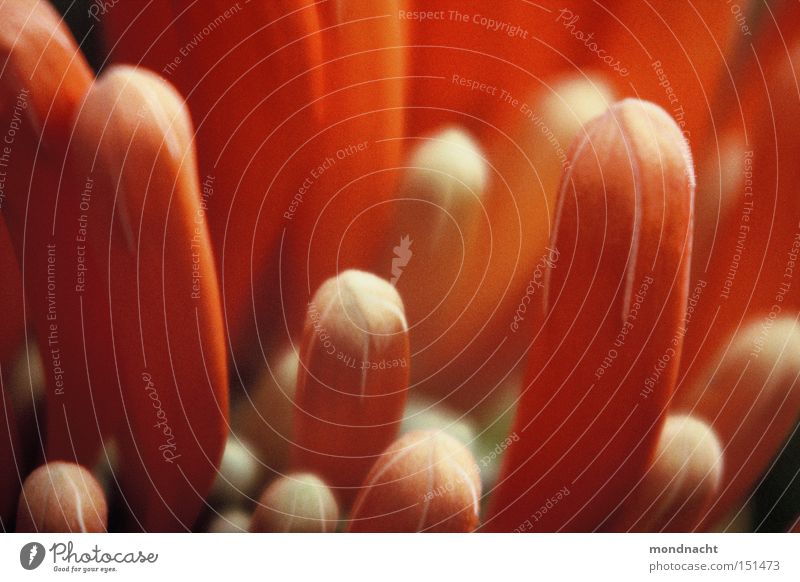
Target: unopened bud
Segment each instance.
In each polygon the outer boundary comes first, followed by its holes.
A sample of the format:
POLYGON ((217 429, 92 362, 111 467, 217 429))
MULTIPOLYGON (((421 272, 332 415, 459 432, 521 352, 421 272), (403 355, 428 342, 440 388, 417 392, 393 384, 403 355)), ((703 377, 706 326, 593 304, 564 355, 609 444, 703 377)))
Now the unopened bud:
POLYGON ((377 457, 396 436, 402 417, 408 385, 409 353, 406 322, 402 302, 396 290, 388 282, 368 273, 351 270, 327 281, 318 289, 309 305, 300 354, 300 365, 296 395, 294 467, 320 474, 346 505, 350 501, 377 457))
POLYGON ((18 506, 16 532, 67 533, 96 533, 105 532, 107 528, 107 505, 102 489, 92 474, 86 469, 76 464, 63 462, 54 462, 41 466, 33 471, 24 482, 18 506))
POLYGON ((324 482, 314 475, 307 473, 298 473, 281 477, 267 487, 260 498, 250 526, 250 531, 267 533, 276 532, 330 532, 335 531, 338 519, 338 505, 331 491, 324 482))
POLYGON ((418 431, 407 434, 396 441, 385 451, 370 472, 355 503, 349 526, 350 532, 472 532, 478 525, 481 488, 479 470, 470 452, 454 438, 440 431, 418 431))
POLYGON ((723 456, 722 447, 714 431, 704 422, 690 416, 670 415, 664 424, 653 460, 647 472, 625 503, 623 520, 615 521, 614 529, 638 531, 668 531, 675 532, 692 531, 702 520, 704 512, 713 498, 719 491, 723 469, 723 456))

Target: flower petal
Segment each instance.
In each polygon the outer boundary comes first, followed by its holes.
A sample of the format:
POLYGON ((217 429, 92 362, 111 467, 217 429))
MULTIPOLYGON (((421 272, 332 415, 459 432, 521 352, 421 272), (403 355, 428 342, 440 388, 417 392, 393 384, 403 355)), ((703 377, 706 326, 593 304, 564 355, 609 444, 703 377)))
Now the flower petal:
MULTIPOLYGON (((115 434, 120 441, 123 494, 140 526, 149 532, 191 528, 212 483, 227 436, 227 365, 220 296, 209 235, 205 223, 192 144, 192 127, 182 99, 164 80, 142 69, 111 67, 90 90, 75 123, 73 170, 78 175, 94 175, 96 184, 92 202, 93 221, 107 226, 92 243, 92 294, 99 303, 104 292, 109 313, 89 312, 88 319, 113 346, 115 381, 109 391, 121 396, 128 425, 121 423, 115 434)), ((89 345, 88 361, 96 361, 107 353, 96 341, 89 345)))
POLYGON ((322 82, 320 64, 322 52, 317 6, 302 0, 273 0, 269 2, 233 2, 229 0, 175 0, 171 3, 174 22, 172 28, 178 51, 171 63, 163 63, 161 72, 176 83, 186 99, 194 122, 202 190, 221 283, 226 327, 236 357, 245 364, 254 357, 261 357, 256 341, 257 326, 275 298, 270 292, 271 273, 277 270, 277 254, 286 223, 283 214, 311 164, 306 159, 304 145, 319 129, 322 82))
POLYGON ((586 134, 572 145, 569 168, 562 183, 555 232, 551 245, 561 255, 557 265, 547 272, 544 327, 533 347, 531 364, 513 427, 521 441, 508 451, 486 525, 492 531, 512 531, 555 494, 566 486, 571 493, 534 523, 534 530, 592 530, 622 501, 631 483, 639 479, 656 444, 666 404, 672 392, 682 341, 681 329, 686 306, 694 176, 688 148, 675 122, 661 109, 644 101, 626 100, 613 106, 605 115, 586 125, 586 134))
MULTIPOLYGON (((721 349, 728 345, 751 319, 760 317, 767 326, 783 314, 795 312, 800 308, 800 287, 796 265, 800 244, 800 202, 795 185, 800 179, 800 166, 794 162, 800 155, 800 135, 794 128, 800 109, 800 93, 796 75, 800 67, 800 44, 795 43, 793 51, 773 60, 763 72, 765 82, 757 84, 759 90, 749 93, 728 128, 739 152, 736 161, 740 187, 733 186, 728 194, 733 195, 721 205, 720 224, 705 255, 697 258, 703 263, 695 269, 693 286, 699 290, 693 309, 693 320, 686 336, 686 353, 692 355, 683 361, 678 391, 692 390, 721 349)), ((704 227, 709 228, 711 220, 706 215, 704 227)))
MULTIPOLYGON (((607 110, 611 101, 610 90, 602 80, 570 75, 554 82, 552 87, 532 93, 525 101, 525 113, 513 109, 504 122, 505 129, 485 138, 485 186, 480 193, 481 206, 474 209, 473 223, 463 227, 463 263, 460 274, 435 317, 429 317, 437 328, 420 354, 414 343, 416 319, 410 316, 413 358, 412 383, 449 400, 455 406, 475 412, 501 396, 501 385, 512 369, 522 369, 539 322, 536 313, 548 266, 555 266, 560 257, 548 245, 555 213, 558 182, 566 166, 569 145, 582 131, 583 124, 607 110)), ((438 254, 435 263, 415 255, 409 266, 413 269, 418 263, 436 265, 430 272, 447 273, 439 264, 447 262, 457 263, 462 257, 459 247, 454 251, 438 254)), ((407 286, 416 294, 428 293, 433 286, 427 281, 423 284, 407 286)), ((403 294, 405 279, 397 284, 403 294)))
POLYGON ((489 2, 454 0, 412 0, 405 14, 392 14, 408 23, 410 40, 411 88, 408 95, 408 105, 413 113, 409 118, 410 135, 423 135, 453 124, 461 125, 481 141, 502 125, 506 110, 514 108, 505 98, 523 100, 533 92, 547 89, 552 73, 573 70, 587 51, 581 42, 571 36, 565 26, 576 14, 590 22, 602 12, 595 2, 583 0, 489 2))
POLYGON ((86 414, 93 409, 85 372, 79 297, 74 291, 78 258, 74 255, 77 217, 59 208, 59 193, 63 185, 64 154, 70 137, 72 114, 92 79, 92 73, 61 19, 49 3, 24 0, 6 5, 0 25, 0 57, 4 64, 0 80, 3 102, 0 111, 4 127, 15 128, 9 154, 10 168, 2 210, 23 276, 23 289, 26 297, 24 319, 35 331, 45 359, 47 374, 46 425, 47 458, 94 463, 100 442, 98 423, 85 421, 86 414))
POLYGON ((274 283, 282 291, 274 303, 279 310, 280 329, 287 328, 294 340, 301 328, 303 312, 314 291, 327 279, 349 269, 373 270, 377 260, 385 250, 379 242, 390 221, 392 208, 390 201, 397 184, 402 158, 406 115, 405 108, 407 73, 405 24, 393 16, 405 5, 406 1, 365 2, 358 0, 332 0, 319 5, 323 58, 324 96, 320 103, 323 110, 320 130, 304 147, 308 150, 302 175, 292 187, 298 201, 283 223, 286 229, 286 244, 281 260, 280 280, 274 283))

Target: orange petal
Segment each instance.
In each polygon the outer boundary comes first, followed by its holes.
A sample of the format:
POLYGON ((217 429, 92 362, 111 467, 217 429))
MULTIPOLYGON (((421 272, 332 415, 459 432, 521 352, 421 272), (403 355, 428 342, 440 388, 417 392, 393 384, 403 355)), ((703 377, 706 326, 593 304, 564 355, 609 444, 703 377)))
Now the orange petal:
MULTIPOLYGON (((749 319, 760 318, 768 325, 781 315, 796 312, 800 307, 800 284, 798 280, 797 255, 800 250, 800 204, 795 185, 800 179, 800 166, 794 162, 800 155, 800 134, 794 129, 800 110, 800 90, 796 81, 800 63, 800 44, 795 44, 793 52, 784 54, 763 71, 764 81, 732 117, 731 125, 726 129, 734 142, 735 177, 738 183, 732 186, 720 210, 720 223, 704 256, 699 256, 693 287, 702 286, 693 309, 693 320, 686 337, 686 353, 692 355, 683 362, 679 390, 691 390, 720 349, 727 345, 749 319)), ((706 219, 706 227, 711 228, 712 217, 706 219)))
POLYGON ((565 487, 570 493, 531 526, 537 531, 592 530, 619 504, 631 484, 640 478, 657 440, 665 407, 672 391, 682 343, 681 331, 686 305, 694 176, 689 150, 675 122, 661 109, 644 101, 626 100, 614 105, 605 115, 586 125, 586 134, 572 145, 569 168, 563 179, 554 237, 549 245, 561 256, 546 276, 544 325, 535 345, 514 428, 521 441, 509 449, 487 521, 490 531, 512 531, 533 517, 546 500, 565 487))
POLYGON ((297 468, 314 472, 330 484, 344 505, 349 505, 375 459, 396 436, 401 422, 408 384, 409 353, 406 321, 401 300, 389 283, 372 275, 357 271, 348 271, 326 282, 317 292, 309 305, 301 350, 296 397, 294 463, 297 468))
POLYGON ((387 244, 393 244, 393 259, 387 259, 380 272, 390 279, 404 299, 408 319, 412 354, 411 374, 420 390, 446 396, 459 387, 447 381, 454 365, 452 360, 464 347, 464 325, 459 325, 476 293, 478 280, 464 275, 465 264, 485 256, 485 250, 477 242, 474 234, 485 221, 483 201, 488 179, 488 168, 484 153, 472 137, 460 127, 452 126, 415 141, 400 186, 395 204, 393 225, 383 237, 387 244))
POLYGON ((179 49, 176 81, 185 96, 197 130, 198 157, 203 194, 222 287, 226 325, 235 350, 242 358, 261 357, 256 340, 256 318, 261 318, 273 299, 267 275, 277 270, 277 253, 287 222, 284 216, 297 189, 311 166, 305 144, 319 129, 322 51, 317 6, 304 0, 238 3, 227 0, 173 0, 175 38, 179 49))
MULTIPOLYGON (((602 10, 595 37, 587 42, 587 51, 593 46, 598 48, 595 65, 602 70, 605 65, 600 55, 613 55, 624 63, 628 74, 610 74, 609 79, 613 81, 621 93, 654 102, 665 108, 674 117, 694 152, 698 154, 716 145, 713 124, 722 121, 715 106, 718 88, 729 74, 729 67, 739 45, 748 46, 752 38, 753 28, 742 29, 730 6, 680 1, 665 1, 643 4, 635 0, 622 0, 602 10)), ((753 1, 744 0, 736 5, 746 16, 753 1)), ((576 24, 578 29, 590 33, 591 22, 583 20, 576 24)))
POLYGON ((20 92, 27 91, 30 101, 24 111, 26 131, 31 131, 35 137, 44 139, 43 147, 57 155, 68 139, 71 128, 70 122, 75 105, 83 96, 92 77, 91 71, 62 20, 50 3, 37 0, 18 0, 4 7, 4 17, 0 23, 0 59, 5 64, 2 71, 3 109, 6 115, 8 106, 13 108, 20 92))
POLYGON ((720 224, 726 216, 739 210, 739 194, 744 190, 746 181, 744 167, 750 155, 741 132, 726 128, 720 132, 718 148, 704 154, 706 171, 698 174, 698 182, 695 206, 695 222, 692 253, 692 281, 699 281, 708 276, 709 259, 713 248, 717 246, 717 252, 727 244, 721 235, 720 224))
MULTIPOLYGON (((727 254, 726 244, 734 234, 729 227, 737 228, 742 214, 741 197, 749 180, 751 186, 754 173, 760 185, 770 185, 764 192, 772 191, 774 169, 770 164, 765 170, 761 163, 752 172, 747 161, 753 150, 764 148, 763 156, 767 164, 775 159, 776 144, 771 142, 780 135, 780 142, 790 144, 792 124, 786 127, 777 118, 793 120, 797 108, 798 92, 793 80, 784 78, 793 58, 787 51, 795 47, 800 36, 800 28, 793 25, 800 16, 800 4, 784 1, 773 7, 750 2, 750 11, 741 22, 755 30, 741 36, 737 53, 729 61, 730 74, 726 75, 714 94, 715 135, 709 135, 709 140, 714 138, 716 147, 708 147, 707 155, 699 158, 697 206, 693 268, 693 279, 708 278, 710 259, 716 254, 727 254), (777 133, 772 133, 774 120, 777 133), (783 74, 783 82, 777 77, 783 74)), ((791 158, 791 146, 780 145, 778 155, 786 148, 791 158)), ((791 171, 790 165, 783 164, 782 171, 791 171)), ((772 196, 762 196, 768 204, 772 196)))
MULTIPOLYGON (((112 67, 91 88, 75 123, 73 170, 78 176, 94 175, 95 189, 92 200, 90 230, 98 237, 91 241, 91 293, 103 306, 101 295, 107 295, 116 378, 108 391, 121 396, 126 416, 116 432, 121 448, 122 488, 134 518, 147 531, 174 530, 191 527, 211 486, 227 435, 227 366, 221 304, 210 241, 201 200, 192 143, 192 126, 182 100, 172 87, 152 73, 128 67, 112 67)), ((109 321, 104 313, 89 312, 89 320, 100 332, 100 340, 89 345, 88 361, 95 362, 107 352, 101 345, 109 321)))
POLYGON ((351 268, 373 270, 376 260, 392 261, 380 244, 380 235, 389 225, 392 207, 389 202, 396 186, 402 159, 402 139, 404 135, 407 62, 405 24, 392 16, 405 6, 404 0, 373 3, 356 0, 333 0, 319 5, 323 54, 324 97, 321 102, 323 117, 319 133, 304 146, 306 166, 291 190, 295 200, 282 222, 286 235, 280 278, 273 283, 283 289, 274 302, 282 321, 278 329, 286 328, 295 336, 300 329, 304 309, 314 291, 328 278, 351 268))
POLYGON ((470 452, 453 437, 438 431, 418 431, 406 434, 388 447, 368 474, 356 501, 348 526, 349 532, 471 532, 477 527, 481 487, 479 470, 470 452))
POLYGON ((6 5, 0 25, 0 59, 5 63, 0 78, 2 97, 1 117, 12 142, 3 156, 9 168, 2 209, 24 278, 22 283, 26 299, 24 313, 25 323, 35 330, 44 358, 47 372, 46 437, 48 458, 94 463, 100 439, 97 423, 85 421, 87 412, 93 409, 85 373, 79 298, 75 291, 78 257, 74 254, 77 218, 58 205, 66 146, 69 139, 73 111, 91 81, 92 74, 67 29, 49 3, 23 0, 6 5))
POLYGON ((454 123, 464 127, 481 140, 495 131, 494 123, 502 126, 506 111, 514 108, 506 98, 523 101, 533 92, 546 89, 550 76, 557 71, 573 70, 586 51, 582 44, 566 33, 563 21, 567 14, 578 14, 590 22, 602 12, 595 3, 585 0, 530 2, 495 2, 452 0, 412 0, 404 14, 392 13, 390 17, 402 19, 408 25, 410 40, 411 86, 408 96, 410 136, 422 135, 454 123))
POLYGON ((759 124, 758 118, 750 116, 759 112, 752 110, 752 105, 764 98, 765 84, 760 80, 766 72, 771 71, 788 57, 787 51, 790 51, 800 38, 800 29, 795 25, 800 15, 800 5, 794 2, 780 2, 773 6, 748 0, 747 7, 743 7, 743 19, 736 23, 746 25, 747 29, 739 36, 737 50, 728 63, 730 72, 719 86, 715 95, 714 111, 725 127, 734 124, 759 124))

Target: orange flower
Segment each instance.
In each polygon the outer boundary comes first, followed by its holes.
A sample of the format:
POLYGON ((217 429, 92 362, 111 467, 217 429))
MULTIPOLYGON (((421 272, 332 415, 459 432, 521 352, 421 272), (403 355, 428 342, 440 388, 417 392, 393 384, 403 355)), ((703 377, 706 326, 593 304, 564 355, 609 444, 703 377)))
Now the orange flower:
POLYGON ((799 4, 654 2, 399 0, 117 2, 89 8, 104 35, 97 80, 57 13, 43 0, 17 0, 4 7, 0 28, 0 252, 4 325, 0 365, 6 371, 22 351, 30 377, 4 382, 0 467, 16 466, 19 478, 0 485, 0 518, 10 526, 25 468, 19 457, 38 454, 19 394, 35 394, 35 344, 40 348, 46 384, 42 456, 48 468, 60 459, 88 467, 103 459, 119 493, 111 529, 168 530, 243 527, 259 530, 331 530, 340 513, 347 531, 707 530, 744 503, 796 422, 800 404, 794 384, 800 221, 797 195, 799 4), (481 489, 487 490, 488 510, 480 524, 481 489))
POLYGON ((720 349, 716 359, 708 363, 706 372, 698 377, 693 384, 677 394, 672 408, 701 418, 711 426, 722 441, 725 460, 720 493, 702 517, 707 526, 715 524, 748 495, 794 428, 800 415, 800 387, 797 382, 800 365, 797 356, 800 351, 800 331, 794 316, 779 318, 766 329, 762 323, 755 321, 746 326, 731 339, 730 345, 720 349))

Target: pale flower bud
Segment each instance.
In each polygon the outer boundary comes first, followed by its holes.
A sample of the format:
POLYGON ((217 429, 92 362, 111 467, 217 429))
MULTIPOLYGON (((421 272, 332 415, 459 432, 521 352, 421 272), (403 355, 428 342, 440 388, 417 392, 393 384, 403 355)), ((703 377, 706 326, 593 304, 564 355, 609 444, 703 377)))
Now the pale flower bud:
POLYGON ((250 526, 250 531, 267 533, 272 532, 333 532, 336 528, 339 512, 337 503, 331 491, 324 482, 314 475, 307 473, 299 473, 280 477, 267 487, 260 498, 250 526))
POLYGON ((355 503, 349 526, 350 532, 472 532, 478 526, 481 489, 479 470, 470 452, 454 438, 440 431, 419 431, 404 435, 388 448, 372 468, 355 503))
POLYGON ((65 533, 96 533, 105 532, 107 528, 107 504, 101 487, 92 474, 86 469, 76 464, 58 461, 41 466, 32 472, 25 481, 18 505, 17 522, 16 526, 17 532, 65 533))

